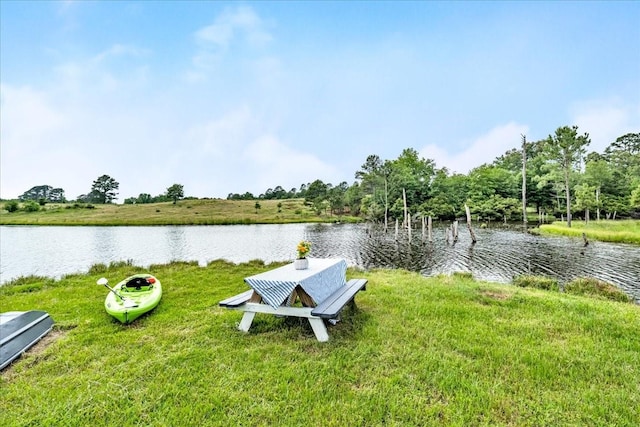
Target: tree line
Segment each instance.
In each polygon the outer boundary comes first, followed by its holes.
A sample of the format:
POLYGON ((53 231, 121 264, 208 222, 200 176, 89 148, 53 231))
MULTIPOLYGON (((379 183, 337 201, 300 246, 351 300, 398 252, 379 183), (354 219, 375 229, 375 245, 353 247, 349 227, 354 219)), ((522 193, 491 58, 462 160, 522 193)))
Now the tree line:
MULTIPOLYGON (((119 186, 119 182, 108 175, 102 175, 93 181, 90 191, 77 197, 75 202, 90 204, 104 204, 113 203, 117 198, 119 186)), ((43 206, 47 203, 65 203, 69 201, 65 198, 64 190, 60 188, 54 188, 48 185, 39 185, 31 188, 19 196, 18 200, 24 203, 23 209, 27 211, 35 211, 39 210, 39 206, 43 206)), ((153 197, 149 194, 143 193, 136 197, 128 198, 124 200, 124 204, 151 203, 171 201, 175 204, 179 200, 184 198, 184 186, 180 184, 172 184, 163 194, 153 197)), ((5 208, 10 212, 18 211, 19 206, 17 201, 10 201, 5 204, 5 208)))
MULTIPOLYGON (((563 126, 543 140, 528 142, 523 134, 521 147, 510 149, 490 163, 476 167, 467 174, 452 173, 446 168, 438 168, 433 160, 421 158, 415 149, 405 148, 397 159, 385 160, 374 154, 368 156, 359 170, 355 172, 355 182, 350 186, 345 181, 335 186, 318 180, 287 191, 279 187, 269 189, 256 199, 274 199, 301 197, 319 213, 360 215, 371 221, 385 222, 404 219, 406 213, 415 216, 430 216, 436 219, 449 220, 465 216, 465 205, 469 206, 471 213, 482 220, 526 220, 527 212, 565 219, 570 227, 572 217, 579 216, 588 221, 592 217, 599 218, 640 217, 640 133, 629 133, 619 137, 601 153, 586 151, 591 141, 587 133, 580 134, 576 126, 563 126)), ((255 199, 251 192, 243 195, 229 194, 228 199, 255 199)))
MULTIPOLYGON (((405 214, 431 217, 445 221, 465 216, 465 203, 475 217, 485 220, 526 220, 526 210, 567 220, 570 226, 572 217, 579 216, 589 221, 592 215, 596 218, 640 217, 640 133, 630 133, 620 136, 601 153, 586 152, 591 141, 587 133, 579 134, 577 126, 557 128, 555 133, 540 141, 528 142, 523 134, 521 147, 510 149, 492 162, 476 167, 467 174, 452 173, 446 168, 438 168, 433 160, 422 158, 414 148, 405 148, 396 160, 384 160, 375 154, 369 155, 354 176, 355 180, 350 186, 346 181, 335 185, 318 180, 288 190, 278 185, 255 197, 251 192, 227 194, 228 200, 261 200, 301 198, 319 214, 361 216, 371 221, 386 222, 405 218, 405 214)), ((102 175, 93 182, 90 192, 77 197, 77 202, 96 203, 111 203, 117 198, 119 183, 107 175, 102 175)), ((49 186, 36 186, 19 196, 21 201, 64 202, 64 190, 49 186)), ((184 187, 175 183, 162 194, 155 196, 145 193, 126 199, 124 203, 150 203, 181 200, 184 196, 184 187)))

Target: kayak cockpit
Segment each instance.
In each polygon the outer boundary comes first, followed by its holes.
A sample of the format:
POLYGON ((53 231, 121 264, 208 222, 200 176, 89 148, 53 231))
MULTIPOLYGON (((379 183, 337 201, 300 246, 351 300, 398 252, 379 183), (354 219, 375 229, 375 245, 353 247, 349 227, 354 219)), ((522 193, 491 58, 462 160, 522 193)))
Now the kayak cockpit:
POLYGON ((156 282, 156 279, 153 277, 134 277, 124 283, 121 289, 128 292, 135 291, 147 290, 151 289, 156 282))

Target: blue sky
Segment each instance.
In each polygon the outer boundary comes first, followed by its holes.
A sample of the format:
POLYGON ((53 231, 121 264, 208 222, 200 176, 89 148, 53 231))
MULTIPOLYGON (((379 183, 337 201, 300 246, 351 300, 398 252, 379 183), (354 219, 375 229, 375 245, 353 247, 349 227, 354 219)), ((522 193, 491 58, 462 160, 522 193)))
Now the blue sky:
POLYGON ((640 2, 623 1, 519 2, 171 2, 0 1, 0 198, 14 198, 37 184, 63 188, 69 200, 88 192, 94 179, 106 173, 120 182, 119 202, 142 193, 161 194, 175 182, 183 185, 188 196, 225 198, 228 193, 261 193, 278 185, 288 190, 319 178, 328 183, 354 182, 354 175, 369 154, 395 160, 404 148, 413 148, 440 167, 463 173, 519 146, 522 133, 531 141, 545 138, 559 126, 575 125, 592 136, 590 150, 601 152, 620 135, 640 130, 640 2))

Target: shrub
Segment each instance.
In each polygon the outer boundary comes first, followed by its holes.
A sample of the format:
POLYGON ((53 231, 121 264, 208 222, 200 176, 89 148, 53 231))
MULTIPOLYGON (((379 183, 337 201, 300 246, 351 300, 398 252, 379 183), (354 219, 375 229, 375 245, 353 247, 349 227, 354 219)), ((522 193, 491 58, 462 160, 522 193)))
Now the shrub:
POLYGON ((470 272, 457 271, 452 273, 454 278, 463 279, 469 279, 469 280, 473 279, 473 274, 470 272))
POLYGON ((108 269, 107 265, 103 263, 96 263, 89 268, 88 273, 88 274, 93 275, 103 273, 105 273, 108 269))
POLYGON ((40 206, 37 202, 33 201, 26 201, 23 206, 23 210, 26 212, 36 212, 40 210, 40 206))
POLYGON ((8 211, 9 213, 16 212, 19 208, 19 204, 17 201, 13 200, 11 201, 9 201, 4 204, 4 209, 8 211))
POLYGON ((519 287, 528 287, 546 290, 559 290, 559 282, 555 279, 543 276, 522 275, 513 279, 513 284, 519 287))
POLYGON ((565 292, 569 294, 580 295, 585 295, 602 297, 609 300, 624 302, 631 302, 631 298, 620 289, 613 285, 604 281, 594 278, 577 278, 566 284, 564 288, 565 292))
POLYGON ((109 269, 114 269, 128 267, 136 267, 133 259, 126 259, 128 260, 112 261, 109 265, 109 269))
POLYGON ((44 276, 31 275, 26 276, 20 276, 11 280, 5 284, 8 286, 16 286, 27 285, 36 283, 41 282, 48 282, 53 280, 49 278, 44 276))

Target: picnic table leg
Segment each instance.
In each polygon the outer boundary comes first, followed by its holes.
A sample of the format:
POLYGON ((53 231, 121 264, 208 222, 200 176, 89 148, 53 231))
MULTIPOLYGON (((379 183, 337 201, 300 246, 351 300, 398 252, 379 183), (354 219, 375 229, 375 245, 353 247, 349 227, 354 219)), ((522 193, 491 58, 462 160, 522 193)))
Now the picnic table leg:
POLYGON ((251 326, 253 320, 256 314, 257 313, 253 312, 245 311, 243 315, 242 319, 239 325, 238 324, 238 329, 244 332, 248 332, 251 326))
POLYGON ((322 318, 308 318, 310 324, 314 332, 316 337, 319 342, 326 342, 330 339, 325 325, 322 318))
POLYGON ((316 305, 312 298, 306 293, 302 287, 298 285, 295 289, 294 292, 296 292, 301 302, 304 307, 315 307, 316 305))

